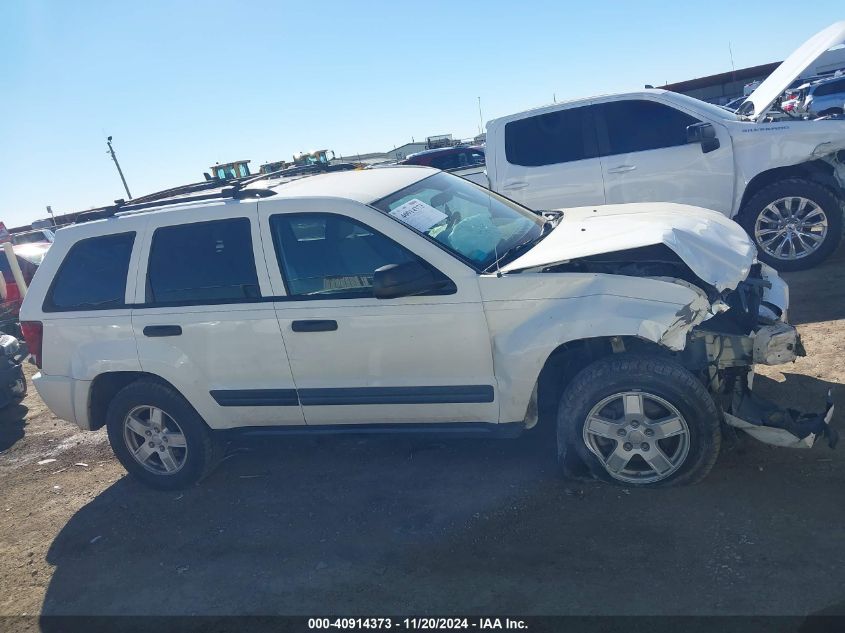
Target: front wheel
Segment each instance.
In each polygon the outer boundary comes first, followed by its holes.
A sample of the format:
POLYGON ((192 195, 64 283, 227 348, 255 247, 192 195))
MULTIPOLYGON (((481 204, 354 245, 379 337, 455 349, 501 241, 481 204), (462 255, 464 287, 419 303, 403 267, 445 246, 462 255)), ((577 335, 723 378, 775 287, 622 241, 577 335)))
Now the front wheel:
POLYGON ((701 480, 711 469, 717 458, 721 440, 718 411, 711 397, 702 384, 686 369, 672 360, 658 356, 619 354, 600 359, 585 368, 574 378, 561 397, 558 413, 558 452, 560 460, 571 459, 567 454, 572 450, 597 478, 622 484, 647 487, 690 484, 701 480))
POLYGON ((763 188, 752 197, 741 211, 740 221, 757 246, 759 259, 780 271, 791 271, 807 269, 818 265, 834 251, 842 235, 842 208, 840 199, 829 189, 817 183, 797 178, 776 182, 763 188))

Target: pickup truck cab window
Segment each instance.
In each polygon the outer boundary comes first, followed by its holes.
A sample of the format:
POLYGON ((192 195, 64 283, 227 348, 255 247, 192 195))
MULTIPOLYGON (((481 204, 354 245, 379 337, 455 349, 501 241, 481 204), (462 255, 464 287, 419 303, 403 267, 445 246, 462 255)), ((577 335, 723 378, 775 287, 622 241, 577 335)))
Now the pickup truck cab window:
POLYGON ((375 207, 430 239, 476 269, 485 270, 512 249, 533 243, 543 236, 544 220, 530 211, 498 195, 467 181, 442 174, 435 174, 374 203, 375 207))
POLYGON ((270 225, 277 257, 290 296, 318 298, 350 298, 373 297, 373 277, 375 270, 389 264, 400 264, 422 260, 389 238, 369 227, 346 216, 327 213, 287 213, 270 216, 270 225))
POLYGON ((648 100, 622 100, 603 103, 593 106, 598 114, 598 126, 603 155, 616 155, 679 146, 687 144, 687 127, 700 121, 694 117, 669 106, 648 100))
POLYGON ((589 106, 559 110, 554 112, 532 116, 507 123, 505 127, 505 150, 508 162, 515 165, 531 167, 550 165, 583 160, 597 156, 595 133, 589 106))
POLYGON ((153 304, 218 302, 253 300, 260 297, 248 217, 167 226, 156 229, 152 239, 147 277, 146 302, 153 304))
POLYGON ((94 310, 121 308, 125 303, 126 282, 130 259, 135 237, 135 232, 123 233, 90 238, 79 241, 70 249, 54 279, 44 304, 45 311, 54 312, 76 310, 94 310))

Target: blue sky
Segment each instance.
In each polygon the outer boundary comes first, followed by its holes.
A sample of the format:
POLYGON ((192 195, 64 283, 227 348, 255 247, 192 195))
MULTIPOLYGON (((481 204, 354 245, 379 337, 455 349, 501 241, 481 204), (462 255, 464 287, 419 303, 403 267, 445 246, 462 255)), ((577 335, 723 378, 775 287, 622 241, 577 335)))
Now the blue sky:
POLYGON ((622 2, 442 1, 438 0, 250 2, 126 1, 4 0, 0 11, 0 165, 7 177, 0 200, 0 220, 13 227, 45 216, 48 203, 57 213, 103 205, 125 195, 114 167, 106 153, 105 137, 110 134, 134 196, 199 179, 212 163, 249 158, 255 171, 262 161, 288 159, 299 150, 327 147, 341 153, 380 151, 432 134, 449 133, 465 138, 478 132, 477 97, 481 97, 484 120, 558 99, 640 88, 730 70, 729 41, 737 68, 782 59, 810 35, 843 16, 841 1, 816 0, 810 8, 796 10, 794 2, 706 2, 622 2))

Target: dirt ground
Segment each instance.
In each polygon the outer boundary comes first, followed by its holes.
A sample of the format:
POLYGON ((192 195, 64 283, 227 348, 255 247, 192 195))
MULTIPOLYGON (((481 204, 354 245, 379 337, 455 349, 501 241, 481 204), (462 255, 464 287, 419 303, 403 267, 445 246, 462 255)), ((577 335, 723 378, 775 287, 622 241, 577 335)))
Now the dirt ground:
MULTIPOLYGON (((727 443, 711 475, 700 486, 650 491, 560 480, 556 472, 552 429, 539 428, 515 440, 452 440, 334 437, 285 439, 243 444, 201 485, 181 493, 152 492, 130 480, 113 457, 104 432, 84 433, 49 414, 33 389, 22 405, 0 413, 0 615, 39 614, 482 614, 845 614, 845 443, 835 452, 822 445, 806 451, 770 448, 743 436, 727 443)), ((798 324, 809 356, 757 380, 756 388, 798 408, 821 409, 829 387, 841 406, 833 425, 845 427, 845 248, 822 268, 786 276, 792 287, 792 321, 798 324)))

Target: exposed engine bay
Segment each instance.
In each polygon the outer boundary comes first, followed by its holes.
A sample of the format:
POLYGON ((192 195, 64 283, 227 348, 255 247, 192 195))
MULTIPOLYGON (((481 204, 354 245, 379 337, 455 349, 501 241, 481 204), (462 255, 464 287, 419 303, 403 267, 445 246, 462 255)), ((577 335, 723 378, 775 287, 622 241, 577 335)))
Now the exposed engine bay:
POLYGON ((824 412, 807 414, 788 408, 784 409, 755 395, 752 390, 755 364, 778 365, 789 363, 806 354, 796 328, 786 322, 786 287, 774 270, 757 263, 752 265, 748 277, 733 289, 720 291, 699 278, 677 254, 663 244, 650 246, 574 259, 545 268, 544 272, 596 273, 640 277, 658 278, 693 285, 706 295, 712 306, 712 315, 689 331, 683 351, 671 353, 706 385, 723 414, 726 424, 743 430, 757 439, 773 445, 804 448, 812 446, 817 438, 825 436, 831 449, 836 445, 839 436, 829 425, 834 410, 829 395, 824 412))

